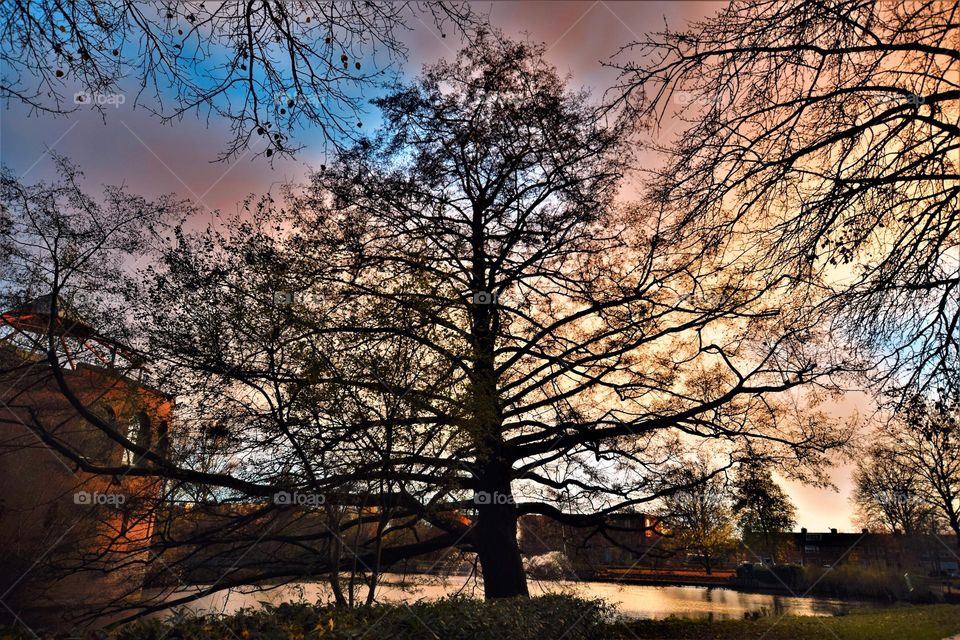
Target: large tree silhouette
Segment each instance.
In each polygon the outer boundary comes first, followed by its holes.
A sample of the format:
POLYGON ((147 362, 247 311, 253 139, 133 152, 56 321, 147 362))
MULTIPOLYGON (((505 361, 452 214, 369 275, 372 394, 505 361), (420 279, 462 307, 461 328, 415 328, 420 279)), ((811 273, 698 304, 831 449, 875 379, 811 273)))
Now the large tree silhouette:
MULTIPOLYGON (((434 64, 415 82, 376 102, 384 113, 384 131, 343 151, 304 187, 248 201, 243 216, 198 233, 179 229, 126 296, 136 344, 151 364, 153 384, 176 396, 180 445, 166 458, 119 437, 113 439, 143 461, 138 467, 104 468, 34 424, 46 443, 86 473, 165 477, 175 500, 192 502, 191 513, 207 513, 206 527, 169 527, 159 533, 146 564, 176 573, 210 553, 230 568, 214 585, 177 596, 184 601, 234 585, 326 575, 358 567, 369 575, 408 557, 454 548, 477 553, 488 598, 527 594, 517 541, 518 516, 538 513, 577 527, 611 528, 606 517, 619 510, 641 508, 692 484, 676 481, 687 450, 697 447, 735 463, 743 458, 793 461, 796 471, 815 471, 843 435, 792 389, 829 387, 847 365, 817 347, 825 329, 817 312, 778 279, 743 270, 723 246, 707 245, 660 212, 616 200, 628 160, 629 129, 607 121, 585 92, 569 92, 538 46, 489 33, 454 61, 434 64), (307 512, 270 499, 278 493, 323 496, 326 510, 307 512), (271 549, 271 563, 256 550, 271 549)), ((93 412, 77 408, 89 425, 110 430, 93 412)), ((139 612, 165 606, 140 600, 139 612)))

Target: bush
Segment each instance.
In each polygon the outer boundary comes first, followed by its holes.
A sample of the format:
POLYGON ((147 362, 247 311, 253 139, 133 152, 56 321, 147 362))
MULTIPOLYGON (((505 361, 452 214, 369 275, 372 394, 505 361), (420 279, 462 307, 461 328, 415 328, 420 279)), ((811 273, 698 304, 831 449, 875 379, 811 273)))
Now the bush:
POLYGON ((891 601, 934 602, 939 601, 931 587, 931 579, 919 574, 906 573, 902 570, 868 567, 852 564, 841 564, 832 568, 794 565, 779 565, 771 567, 756 565, 743 565, 737 568, 737 586, 748 588, 787 588, 797 593, 811 593, 818 596, 883 599, 891 601))
POLYGON ((485 601, 459 597, 409 604, 380 604, 350 609, 338 609, 329 605, 285 604, 254 610, 245 610, 230 616, 178 616, 163 622, 152 620, 134 622, 124 627, 113 636, 118 640, 208 640, 237 637, 244 639, 275 640, 335 640, 362 637, 366 640, 441 638, 445 640, 476 639, 500 640, 545 638, 571 640, 587 640, 597 637, 600 629, 612 614, 603 602, 558 595, 485 601))
POLYGON ((930 580, 925 576, 901 570, 842 564, 832 568, 804 567, 800 582, 800 588, 804 592, 810 588, 814 594, 836 597, 858 597, 919 602, 933 602, 938 600, 930 587, 930 580))
POLYGON ((800 565, 789 564, 766 566, 751 564, 739 566, 736 571, 738 584, 748 587, 768 587, 777 588, 786 587, 795 590, 802 581, 803 569, 800 565))

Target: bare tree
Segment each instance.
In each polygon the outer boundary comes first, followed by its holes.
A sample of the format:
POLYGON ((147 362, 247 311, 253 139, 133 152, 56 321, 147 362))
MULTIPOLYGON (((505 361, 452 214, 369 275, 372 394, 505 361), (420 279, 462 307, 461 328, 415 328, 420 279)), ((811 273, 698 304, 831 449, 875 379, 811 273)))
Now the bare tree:
MULTIPOLYGON (((169 215, 191 212, 190 206, 170 196, 152 202, 118 188, 106 188, 100 198, 87 195, 81 188, 82 177, 77 168, 62 158, 54 158, 60 177, 53 182, 26 186, 5 168, 0 175, 0 245, 4 254, 0 266, 0 449, 3 518, 0 527, 4 559, 0 573, 5 605, 30 604, 27 584, 56 587, 85 556, 94 566, 112 558, 118 583, 135 556, 123 543, 135 531, 142 535, 144 517, 153 512, 160 479, 143 475, 133 481, 122 474, 88 474, 47 450, 46 440, 53 438, 69 444, 87 462, 136 468, 140 459, 124 456, 121 444, 144 445, 143 439, 133 435, 126 422, 118 424, 113 413, 99 410, 108 404, 128 406, 133 417, 161 394, 137 397, 129 392, 138 375, 138 358, 121 344, 131 337, 126 330, 128 307, 123 303, 125 260, 150 249, 169 215), (124 511, 102 508, 91 503, 90 496, 123 491, 124 511), (95 412, 108 430, 85 427, 84 412, 95 412), (84 318, 70 310, 74 306, 83 309, 84 318), (87 504, 75 502, 85 494, 87 504), (61 391, 70 388, 70 399, 61 391)), ((79 600, 97 593, 74 582, 79 600)), ((159 438, 150 445, 161 451, 165 443, 159 438)))
POLYGON ((675 482, 683 488, 665 498, 659 515, 668 530, 673 549, 694 552, 708 575, 712 574, 719 558, 736 547, 736 540, 734 528, 735 516, 724 467, 715 468, 707 457, 701 456, 691 463, 675 471, 675 482))
POLYGON ((936 513, 957 536, 957 544, 960 545, 960 447, 957 442, 958 432, 958 411, 960 407, 960 393, 953 387, 943 391, 939 395, 919 394, 912 396, 885 429, 885 448, 898 464, 909 468, 915 475, 914 489, 916 497, 936 513))
MULTIPOLYGON (((118 306, 90 304, 94 300, 116 302, 124 290, 125 258, 147 251, 172 217, 189 215, 196 210, 191 205, 173 196, 165 196, 152 202, 118 187, 106 187, 99 199, 82 190, 83 176, 78 167, 65 158, 51 154, 58 177, 54 182, 26 185, 6 167, 0 173, 0 289, 0 305, 5 311, 51 292, 51 283, 70 281, 71 306, 77 306, 111 338, 130 339, 129 333, 124 333, 124 314, 118 306)), ((42 344, 37 347, 46 352, 42 344)))
POLYGON ((843 311, 849 348, 871 345, 887 358, 880 372, 899 385, 942 377, 957 352, 959 266, 955 258, 960 220, 960 145, 960 29, 956 4, 936 1, 808 0, 750 0, 732 3, 718 14, 683 31, 665 31, 627 46, 616 60, 623 73, 616 96, 629 117, 656 124, 668 117, 673 136, 653 148, 668 155, 666 163, 649 177, 653 200, 682 215, 687 226, 699 228, 708 241, 722 242, 733 233, 741 245, 760 248, 750 256, 758 268, 786 274, 799 286, 807 286, 843 311))
MULTIPOLYGON (((543 47, 489 33, 455 60, 428 67, 417 81, 378 101, 387 122, 381 134, 342 151, 303 188, 292 188, 281 203, 269 196, 250 200, 242 217, 197 233, 178 228, 126 296, 142 355, 153 362, 151 382, 176 397, 180 444, 165 457, 124 438, 77 400, 76 413, 143 461, 135 467, 97 464, 38 423, 32 427, 48 446, 85 473, 164 478, 171 495, 195 504, 206 526, 170 526, 160 533, 144 562, 160 573, 159 562, 185 580, 193 559, 228 567, 219 580, 175 597, 181 603, 235 585, 328 576, 360 565, 371 575, 402 560, 454 548, 477 553, 488 598, 528 593, 515 535, 519 515, 540 513, 572 526, 606 530, 608 514, 653 504, 686 485, 672 482, 687 450, 697 442, 734 463, 740 459, 791 460, 796 471, 814 473, 846 435, 811 404, 849 365, 818 347, 826 329, 820 314, 776 279, 740 269, 720 247, 706 247, 657 211, 615 202, 629 156, 624 147, 630 130, 606 120, 584 92, 570 92, 542 57, 543 47), (347 519, 276 502, 278 492, 348 509, 347 519), (802 387, 812 391, 803 398, 785 392, 802 387)), ((140 613, 170 605, 159 599, 116 603, 140 613)), ((54 293, 66 286, 52 278, 54 293)))
POLYGON ((297 0, 293 2, 192 2, 145 3, 128 0, 89 2, 82 0, 10 0, 4 3, 5 18, 0 29, 0 61, 3 67, 0 96, 21 102, 38 111, 60 115, 81 108, 98 109, 103 115, 112 95, 129 91, 125 78, 136 84, 136 101, 169 122, 191 114, 220 117, 231 123, 232 137, 220 158, 231 158, 262 139, 265 143, 257 153, 291 155, 302 147, 296 139, 300 126, 318 126, 326 140, 335 144, 357 137, 365 88, 385 85, 407 53, 401 34, 418 24, 443 34, 470 35, 480 22, 466 2, 328 2, 320 0, 297 0))
POLYGON ((904 458, 897 450, 888 448, 884 445, 878 445, 871 448, 859 463, 854 476, 855 487, 852 501, 856 506, 861 521, 866 526, 892 532, 900 532, 908 536, 927 532, 936 528, 933 508, 924 499, 920 486, 923 481, 923 473, 904 458))

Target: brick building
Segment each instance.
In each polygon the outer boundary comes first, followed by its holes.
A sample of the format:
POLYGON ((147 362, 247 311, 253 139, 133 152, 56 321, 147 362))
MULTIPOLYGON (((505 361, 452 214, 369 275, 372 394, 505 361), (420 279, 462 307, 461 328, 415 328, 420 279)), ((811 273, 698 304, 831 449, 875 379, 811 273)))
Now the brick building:
MULTIPOLYGON (((136 379, 142 370, 129 350, 100 334, 80 318, 62 308, 52 319, 50 298, 46 296, 0 314, 0 592, 6 593, 2 601, 25 620, 45 620, 69 611, 75 613, 105 597, 139 588, 143 575, 136 562, 136 553, 146 553, 153 530, 152 510, 144 506, 161 494, 160 482, 121 475, 107 476, 88 474, 52 449, 55 442, 68 447, 90 462, 109 467, 144 464, 114 440, 82 418, 57 381, 45 350, 52 344, 63 373, 63 381, 78 402, 130 440, 164 456, 174 400, 136 379), (105 574, 99 570, 122 557, 127 563, 124 569, 105 574)), ((0 614, 10 618, 10 611, 1 609, 0 614)))
POLYGON ((941 535, 906 535, 883 533, 872 533, 865 529, 856 533, 843 533, 834 528, 824 532, 811 532, 803 527, 800 532, 784 534, 789 544, 784 545, 786 562, 807 566, 832 566, 843 564, 895 569, 922 569, 926 571, 958 571, 955 536, 941 535))

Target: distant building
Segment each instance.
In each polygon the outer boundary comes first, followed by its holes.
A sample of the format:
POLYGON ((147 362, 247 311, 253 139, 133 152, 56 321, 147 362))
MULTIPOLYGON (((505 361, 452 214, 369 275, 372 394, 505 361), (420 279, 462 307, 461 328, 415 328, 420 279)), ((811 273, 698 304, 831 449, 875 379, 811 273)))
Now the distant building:
POLYGON ((785 561, 806 566, 832 566, 844 564, 900 569, 922 569, 926 571, 958 571, 955 536, 941 535, 915 535, 909 536, 885 533, 872 533, 865 529, 858 533, 841 533, 835 528, 825 532, 811 532, 803 527, 799 533, 784 534, 791 544, 786 545, 785 561))
MULTIPOLYGON (((637 513, 612 516, 607 531, 563 525, 546 516, 528 515, 520 518, 519 541, 521 552, 529 558, 559 551, 567 558, 579 577, 641 574, 649 580, 651 570, 679 574, 699 568, 698 557, 673 546, 668 532, 662 529, 656 518, 650 515, 637 513)), ((923 535, 911 536, 863 531, 856 533, 842 533, 834 529, 824 532, 810 532, 805 528, 798 532, 771 533, 767 541, 754 539, 742 544, 717 558, 719 573, 727 575, 741 563, 772 563, 796 565, 823 567, 845 564, 867 567, 919 571, 924 573, 957 572, 956 537, 948 535, 923 535), (771 548, 777 549, 775 554, 768 553, 771 548)))
POLYGON ((152 510, 144 507, 162 493, 160 482, 118 474, 111 477, 87 473, 54 451, 55 445, 67 446, 92 464, 113 467, 144 464, 106 434, 82 418, 58 385, 46 353, 51 344, 62 367, 65 383, 82 406, 116 428, 117 433, 160 455, 165 456, 173 399, 135 379, 139 366, 130 350, 103 335, 61 305, 56 318, 51 318, 51 298, 46 296, 0 314, 0 592, 5 592, 4 602, 24 619, 23 610, 47 610, 52 614, 81 611, 86 603, 140 588, 143 571, 135 552, 145 553, 153 532, 152 510), (121 555, 127 563, 124 569, 105 574, 100 570, 121 555))

